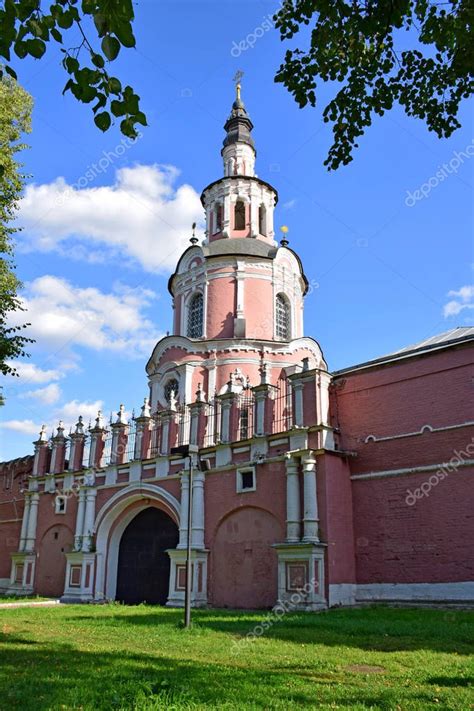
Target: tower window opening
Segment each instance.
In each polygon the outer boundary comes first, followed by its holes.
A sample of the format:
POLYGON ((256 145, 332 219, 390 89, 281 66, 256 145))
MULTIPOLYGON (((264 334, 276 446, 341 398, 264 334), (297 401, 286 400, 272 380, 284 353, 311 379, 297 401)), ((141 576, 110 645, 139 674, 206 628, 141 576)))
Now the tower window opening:
POLYGON ((164 394, 166 402, 169 403, 171 399, 171 394, 173 391, 176 399, 178 395, 179 385, 177 380, 173 378, 173 379, 168 380, 164 388, 164 394))
POLYGON ((243 201, 238 201, 235 203, 234 214, 234 226, 235 230, 245 230, 245 205, 243 201))
POLYGON ((249 438, 249 407, 244 407, 240 410, 239 417, 239 422, 240 438, 241 440, 249 438))
POLYGON ((259 206, 259 234, 264 235, 266 235, 267 231, 266 224, 266 209, 264 205, 263 204, 259 206))
POLYGON ((220 232, 222 229, 222 206, 219 202, 215 207, 214 214, 214 232, 220 232))
POLYGON ((286 297, 282 294, 278 294, 276 298, 275 330, 277 338, 283 340, 290 340, 290 328, 291 324, 290 311, 290 305, 286 297))
POLYGON ((190 338, 201 338, 203 334, 203 318, 204 306, 202 293, 197 293, 191 299, 188 310, 187 323, 187 336, 190 338))

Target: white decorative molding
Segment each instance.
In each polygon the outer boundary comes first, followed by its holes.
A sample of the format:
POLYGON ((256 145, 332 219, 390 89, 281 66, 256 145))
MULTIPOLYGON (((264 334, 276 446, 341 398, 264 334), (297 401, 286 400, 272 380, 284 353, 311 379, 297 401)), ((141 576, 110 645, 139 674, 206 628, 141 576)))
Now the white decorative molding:
POLYGON ((379 442, 411 437, 422 435, 426 432, 434 433, 437 432, 441 432, 458 429, 474 425, 474 421, 469 421, 467 422, 439 427, 432 427, 431 425, 427 424, 421 427, 420 430, 411 432, 382 437, 377 437, 372 433, 365 438, 364 443, 375 442, 379 442))
POLYGON ((468 459, 466 460, 460 461, 454 465, 449 462, 414 467, 392 470, 386 470, 375 472, 351 475, 351 480, 358 480, 379 478, 388 477, 401 476, 426 472, 434 471, 450 467, 454 467, 457 469, 461 467, 468 467, 474 465, 474 459, 468 459))

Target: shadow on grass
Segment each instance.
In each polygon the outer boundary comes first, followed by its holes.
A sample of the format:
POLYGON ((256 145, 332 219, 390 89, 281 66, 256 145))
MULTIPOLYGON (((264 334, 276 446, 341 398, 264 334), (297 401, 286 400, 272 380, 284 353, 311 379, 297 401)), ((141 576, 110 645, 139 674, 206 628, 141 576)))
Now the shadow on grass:
MULTIPOLYGON (((0 688, 1 708, 31 710, 80 708, 84 711, 114 709, 188 709, 219 708, 286 709, 296 707, 317 707, 321 702, 336 703, 339 708, 357 708, 393 709, 400 700, 400 688, 369 688, 360 678, 337 675, 328 678, 328 674, 313 672, 310 679, 298 680, 294 670, 261 670, 240 666, 182 660, 164 656, 154 656, 152 650, 148 653, 100 653, 79 651, 71 645, 49 644, 40 645, 35 649, 16 648, 17 640, 0 655, 0 688)), ((403 690, 404 699, 416 704, 415 708, 427 708, 430 696, 419 689, 403 690)))
MULTIPOLYGON (((261 620, 272 622, 264 632, 265 638, 293 643, 351 647, 369 651, 395 652, 400 651, 411 651, 419 649, 467 655, 472 654, 472 627, 474 620, 474 612, 449 612, 434 610, 398 609, 383 607, 333 610, 317 614, 311 613, 289 614, 279 619, 272 616, 270 612, 257 612, 210 610, 197 610, 192 612, 195 626, 232 635, 237 641, 253 633, 259 636, 261 620)), ((182 617, 182 611, 143 606, 138 614, 127 614, 128 607, 122 606, 119 614, 105 617, 110 623, 153 626, 179 624, 182 617)), ((90 616, 97 621, 97 614, 90 616)))

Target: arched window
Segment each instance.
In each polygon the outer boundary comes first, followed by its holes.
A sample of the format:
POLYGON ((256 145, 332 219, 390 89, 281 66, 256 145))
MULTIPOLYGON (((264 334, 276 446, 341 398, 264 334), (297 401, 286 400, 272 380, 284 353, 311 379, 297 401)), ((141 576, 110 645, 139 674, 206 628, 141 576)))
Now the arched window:
POLYGON ((275 324, 276 338, 284 340, 290 340, 291 335, 291 326, 290 305, 288 300, 285 295, 279 293, 276 297, 275 320, 275 324))
POLYGON ((245 230, 245 205, 243 201, 238 201, 235 203, 234 214, 234 230, 245 230))
POLYGON ((196 293, 191 299, 188 309, 187 320, 187 336, 190 338, 201 338, 203 334, 203 297, 202 293, 196 293))
POLYGON ((166 402, 169 403, 171 398, 171 392, 173 391, 176 398, 178 398, 179 385, 176 379, 172 378, 166 382, 164 389, 164 394, 166 402))
POLYGON ((220 232, 222 229, 222 206, 219 202, 215 205, 214 216, 214 232, 220 232))
POLYGON ((267 230, 266 229, 266 209, 264 205, 263 204, 259 206, 259 234, 264 235, 266 235, 267 230))

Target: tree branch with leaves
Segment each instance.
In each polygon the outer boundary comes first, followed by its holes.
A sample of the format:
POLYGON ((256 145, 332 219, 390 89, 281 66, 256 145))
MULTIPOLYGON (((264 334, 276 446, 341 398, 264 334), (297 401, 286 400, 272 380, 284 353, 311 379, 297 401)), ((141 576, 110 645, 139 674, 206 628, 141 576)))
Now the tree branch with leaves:
POLYGON ((133 139, 138 135, 136 124, 147 125, 146 117, 139 105, 140 98, 129 85, 122 88, 122 82, 108 71, 109 63, 116 59, 122 47, 133 48, 136 43, 132 26, 134 16, 132 0, 83 0, 79 5, 78 0, 61 0, 45 3, 40 0, 4 0, 3 7, 0 11, 0 57, 4 58, 6 65, 3 71, 16 79, 16 73, 10 64, 12 53, 21 59, 28 56, 41 60, 49 44, 59 44, 64 55, 62 63, 69 77, 62 93, 70 91, 79 102, 91 104, 95 123, 104 132, 112 125, 112 117, 120 118, 120 132, 133 139), (75 46, 66 46, 69 39, 75 42, 75 46), (87 37, 90 29, 95 39, 87 37), (94 48, 96 43, 101 47, 94 48))
POLYGON ((25 324, 13 326, 9 325, 11 314, 24 310, 18 292, 22 285, 16 276, 13 258, 13 244, 14 234, 19 230, 11 224, 15 218, 25 179, 22 169, 22 165, 17 159, 17 153, 27 147, 22 141, 23 134, 31 131, 32 97, 10 77, 3 77, 0 81, 0 373, 16 375, 16 369, 6 361, 27 355, 25 345, 34 341, 22 334, 29 324, 25 324))
POLYGON ((461 126, 458 116, 461 101, 473 94, 474 54, 474 7, 471 0, 451 0, 447 2, 380 0, 351 1, 335 0, 286 0, 274 18, 282 40, 290 40, 305 26, 311 26, 309 48, 288 50, 275 78, 291 92, 299 106, 317 106, 318 82, 337 82, 343 86, 323 110, 323 121, 332 123, 333 139, 325 163, 331 171, 351 161, 359 138, 371 124, 375 115, 382 115, 398 102, 408 115, 421 119, 439 137, 448 137, 461 126), (396 51, 395 43, 403 31, 411 31, 409 38, 415 45, 414 36, 416 32, 418 47, 396 51))

